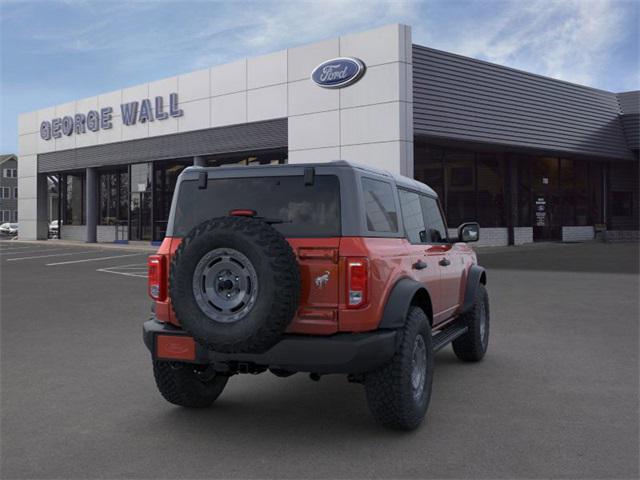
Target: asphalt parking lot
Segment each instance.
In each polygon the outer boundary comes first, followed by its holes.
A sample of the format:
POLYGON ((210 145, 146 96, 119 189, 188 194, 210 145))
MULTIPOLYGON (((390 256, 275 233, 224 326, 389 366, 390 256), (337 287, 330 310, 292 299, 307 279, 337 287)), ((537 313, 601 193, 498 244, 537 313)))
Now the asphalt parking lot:
POLYGON ((155 390, 149 355, 141 340, 141 324, 149 315, 144 266, 147 252, 134 250, 0 241, 1 307, 1 478, 370 478, 638 478, 639 446, 638 244, 537 245, 525 248, 491 249, 481 252, 480 262, 488 268, 492 315, 492 335, 487 359, 478 364, 461 364, 448 347, 437 355, 432 401, 425 424, 412 434, 386 431, 374 423, 366 407, 363 389, 340 376, 326 377, 316 384, 301 374, 285 379, 266 374, 233 377, 218 402, 209 410, 184 410, 166 403, 155 390))

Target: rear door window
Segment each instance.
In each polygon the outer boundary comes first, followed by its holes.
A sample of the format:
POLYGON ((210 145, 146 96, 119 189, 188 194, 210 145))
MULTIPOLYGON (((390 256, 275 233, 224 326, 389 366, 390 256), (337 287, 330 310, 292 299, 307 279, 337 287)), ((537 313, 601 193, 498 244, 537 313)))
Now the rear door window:
POLYGON ((426 233, 425 220, 423 214, 420 195, 410 191, 399 189, 399 196, 403 221, 408 241, 414 244, 425 243, 427 239, 426 233))
POLYGON ((212 218, 228 216, 230 211, 238 209, 255 210, 256 216, 281 223, 273 223, 272 226, 286 237, 332 237, 341 235, 340 196, 339 179, 334 175, 316 175, 313 185, 305 185, 303 176, 293 176, 246 178, 208 179, 207 189, 199 189, 197 180, 182 181, 174 215, 173 235, 180 237, 186 236, 193 227, 212 218))
POLYGON ((367 178, 362 178, 362 186, 364 199, 367 229, 372 232, 394 233, 398 231, 398 222, 395 201, 393 195, 392 185, 386 182, 367 178))
POLYGON ((448 241, 447 231, 443 217, 440 208, 436 199, 428 196, 420 195, 420 197, 426 230, 427 243, 443 243, 448 241))

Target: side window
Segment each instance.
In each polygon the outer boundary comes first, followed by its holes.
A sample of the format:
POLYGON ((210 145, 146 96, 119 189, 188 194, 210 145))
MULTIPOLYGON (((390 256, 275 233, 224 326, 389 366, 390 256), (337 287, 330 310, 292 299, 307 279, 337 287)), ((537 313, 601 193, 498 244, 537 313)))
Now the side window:
POLYGON ((421 195, 420 197, 422 205, 422 209, 427 232, 427 242, 434 243, 441 243, 446 242, 448 238, 444 220, 440 209, 436 199, 421 195))
POLYGON ((366 178, 362 178, 362 185, 364 197, 365 209, 367 225, 368 230, 374 232, 398 232, 398 227, 397 214, 393 194, 393 190, 390 184, 386 182, 366 178))
POLYGON ((423 215, 420 196, 417 193, 399 189, 399 193, 401 208, 401 212, 406 233, 409 241, 414 244, 427 243, 427 238, 425 224, 425 220, 423 215))

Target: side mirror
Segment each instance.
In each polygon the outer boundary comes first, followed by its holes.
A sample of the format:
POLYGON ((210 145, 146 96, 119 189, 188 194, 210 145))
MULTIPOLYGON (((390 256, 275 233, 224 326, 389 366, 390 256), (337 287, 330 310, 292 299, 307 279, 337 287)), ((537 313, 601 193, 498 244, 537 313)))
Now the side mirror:
POLYGON ((475 242, 479 240, 480 227, 478 223, 472 222, 461 224, 458 228, 458 238, 460 242, 475 242))

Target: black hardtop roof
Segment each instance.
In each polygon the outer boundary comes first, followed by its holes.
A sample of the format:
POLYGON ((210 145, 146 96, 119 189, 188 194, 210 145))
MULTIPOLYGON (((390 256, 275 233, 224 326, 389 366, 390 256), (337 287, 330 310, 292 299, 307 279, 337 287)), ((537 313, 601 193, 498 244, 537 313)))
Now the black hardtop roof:
POLYGON ((256 165, 246 166, 238 165, 214 167, 207 167, 189 166, 183 173, 192 172, 206 171, 209 177, 229 177, 229 173, 242 177, 254 177, 258 175, 260 170, 273 172, 276 169, 281 172, 294 171, 302 174, 305 168, 317 168, 322 174, 322 170, 330 170, 338 168, 353 169, 365 174, 371 174, 388 178, 393 181, 399 186, 423 192, 435 197, 437 196, 436 192, 426 184, 410 178, 384 170, 361 164, 344 160, 335 160, 337 161, 296 164, 266 165, 256 165))

